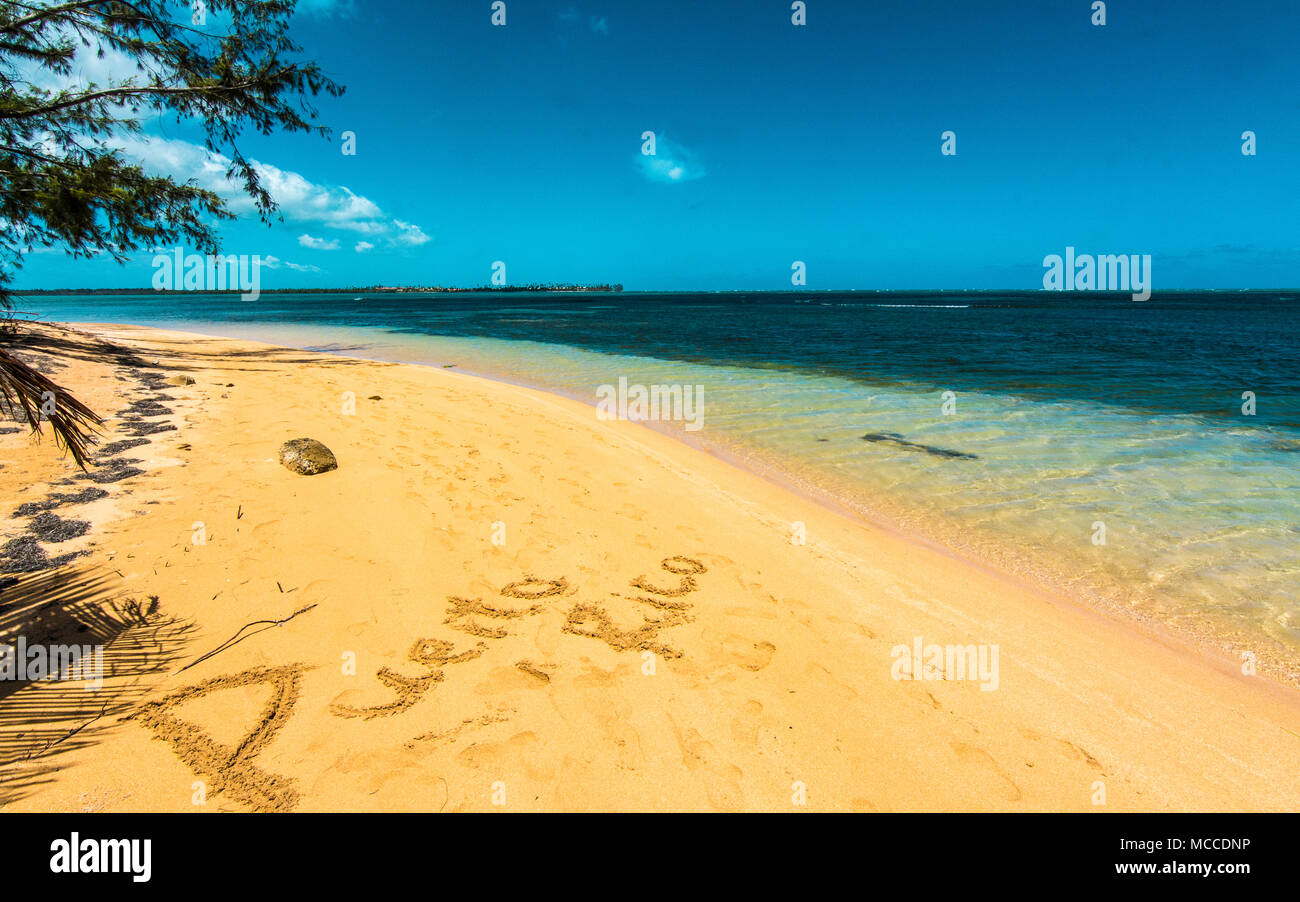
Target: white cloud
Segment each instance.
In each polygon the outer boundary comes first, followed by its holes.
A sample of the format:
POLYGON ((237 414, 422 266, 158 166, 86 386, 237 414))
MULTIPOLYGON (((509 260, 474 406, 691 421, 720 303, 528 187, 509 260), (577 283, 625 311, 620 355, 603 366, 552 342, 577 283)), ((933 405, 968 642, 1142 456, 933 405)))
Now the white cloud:
POLYGON ((297 272, 305 272, 318 273, 322 271, 319 267, 312 265, 304 265, 282 260, 274 255, 260 256, 260 266, 273 270, 278 269, 282 267, 297 272))
POLYGON ((706 173, 703 165, 699 163, 694 153, 682 145, 668 141, 663 135, 656 138, 656 155, 641 155, 639 159, 643 174, 648 179, 655 182, 672 183, 694 180, 703 177, 706 173))
MULTIPOLYGON (((375 202, 344 187, 317 184, 298 173, 254 160, 253 165, 265 187, 277 203, 284 218, 291 222, 315 224, 327 228, 354 232, 369 238, 382 239, 391 247, 413 247, 425 244, 432 240, 419 226, 388 217, 375 202)), ((183 140, 146 136, 126 136, 115 139, 113 146, 151 172, 170 176, 180 181, 191 181, 220 195, 233 213, 251 215, 255 206, 238 183, 225 177, 230 160, 203 147, 183 140)), ((300 238, 300 245, 333 250, 337 242, 330 247, 307 244, 300 238)), ((327 239, 310 239, 327 243, 327 239)))
POLYGON ((146 137, 135 135, 122 135, 109 142, 108 146, 122 151, 123 155, 136 162, 151 173, 171 176, 179 181, 192 181, 200 187, 223 195, 234 212, 247 212, 253 210, 253 203, 225 174, 230 161, 222 155, 213 154, 202 147, 182 140, 146 137))
POLYGON ((298 241, 300 246, 317 250, 337 250, 339 246, 338 240, 334 239, 329 240, 312 236, 305 233, 299 236, 298 241))
POLYGON ((395 219, 392 224, 398 229, 398 234, 392 239, 395 244, 407 246, 421 246, 433 240, 416 225, 395 219))
POLYGON ((149 75, 139 64, 136 58, 114 48, 101 46, 96 40, 88 47, 82 44, 79 37, 65 29, 46 36, 52 43, 69 38, 75 45, 75 55, 70 64, 70 73, 62 75, 35 61, 19 60, 13 64, 16 78, 21 82, 48 91, 71 90, 84 90, 92 84, 99 88, 121 84, 132 78, 139 84, 145 84, 149 75))
POLYGON ((380 208, 367 198, 355 194, 345 187, 331 187, 315 184, 296 172, 282 170, 275 166, 253 161, 264 186, 280 206, 285 218, 307 222, 318 222, 328 227, 347 229, 358 223, 376 224, 385 217, 380 208))
POLYGON ((374 244, 366 241, 358 241, 355 246, 355 251, 358 253, 364 253, 374 249, 374 244))

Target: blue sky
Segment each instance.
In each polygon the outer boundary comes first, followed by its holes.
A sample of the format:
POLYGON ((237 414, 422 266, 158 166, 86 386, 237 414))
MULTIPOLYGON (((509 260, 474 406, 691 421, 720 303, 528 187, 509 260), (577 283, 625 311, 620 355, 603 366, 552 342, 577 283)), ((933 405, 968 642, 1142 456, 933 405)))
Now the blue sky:
MULTIPOLYGON (((492 26, 490 1, 309 0, 293 27, 298 41, 348 92, 320 103, 321 121, 336 130, 333 142, 306 136, 247 136, 240 148, 272 172, 287 220, 268 228, 250 216, 223 227, 224 251, 276 258, 263 287, 395 284, 485 285, 494 261, 505 261, 509 282, 621 282, 629 289, 790 289, 791 262, 806 262, 808 288, 1041 288, 1044 255, 1063 252, 1152 254, 1155 288, 1300 286, 1300 5, 1291 0, 1231 5, 1198 0, 1118 0, 1107 4, 1105 27, 1091 25, 1091 0, 871 0, 807 0, 807 26, 795 27, 787 1, 506 0, 507 25, 492 26), (941 155, 941 132, 956 132, 957 156, 941 155), (356 156, 341 154, 341 132, 356 132, 356 156), (646 130, 657 133, 656 158, 640 154, 646 130), (1257 133, 1257 156, 1240 152, 1246 129, 1257 133)), ((148 253, 126 266, 43 253, 30 255, 17 287, 148 286, 152 270, 148 253)), ((152 168, 207 180, 194 128, 173 121, 148 123, 149 140, 128 148, 152 168)))

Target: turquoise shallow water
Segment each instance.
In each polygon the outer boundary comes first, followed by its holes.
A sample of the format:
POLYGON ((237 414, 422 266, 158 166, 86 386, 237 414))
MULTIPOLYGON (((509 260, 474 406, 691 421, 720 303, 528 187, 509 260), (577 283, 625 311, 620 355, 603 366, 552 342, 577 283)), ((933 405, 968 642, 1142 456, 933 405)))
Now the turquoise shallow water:
POLYGON ((890 297, 874 295, 645 295, 392 299, 359 304, 336 296, 270 297, 251 305, 223 298, 25 298, 21 306, 55 320, 134 322, 332 349, 361 356, 442 364, 554 390, 595 404, 598 386, 619 382, 700 386, 703 428, 688 433, 672 420, 659 427, 967 553, 1239 650, 1251 650, 1293 672, 1300 663, 1300 362, 1295 296, 1282 293, 1184 295, 1139 304, 1109 299, 963 294, 890 297), (1255 392, 1256 415, 1242 414, 1243 391, 1255 392))

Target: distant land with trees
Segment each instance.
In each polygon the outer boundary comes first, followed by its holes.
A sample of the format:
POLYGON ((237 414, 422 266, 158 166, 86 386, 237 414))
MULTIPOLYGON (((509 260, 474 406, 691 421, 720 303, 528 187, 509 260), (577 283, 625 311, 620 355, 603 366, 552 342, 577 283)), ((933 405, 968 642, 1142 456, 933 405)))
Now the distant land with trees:
MULTIPOLYGON (((490 292, 502 293, 517 292, 621 292, 624 287, 620 284, 579 285, 557 284, 533 284, 498 286, 460 287, 430 286, 365 286, 322 288, 287 288, 261 289, 260 294, 383 293, 445 293, 490 292)), ((71 288, 11 290, 9 294, 17 296, 120 295, 143 295, 148 294, 181 295, 205 294, 209 295, 240 294, 240 289, 220 290, 158 290, 151 287, 139 288, 71 288)))

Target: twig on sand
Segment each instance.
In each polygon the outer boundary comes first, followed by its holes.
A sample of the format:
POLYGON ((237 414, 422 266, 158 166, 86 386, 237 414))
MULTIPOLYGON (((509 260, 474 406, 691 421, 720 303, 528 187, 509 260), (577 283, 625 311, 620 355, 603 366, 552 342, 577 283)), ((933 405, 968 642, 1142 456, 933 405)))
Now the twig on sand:
POLYGON ((253 635, 272 627, 281 625, 308 611, 317 606, 314 602, 297 610, 287 617, 280 620, 258 620, 246 624, 233 636, 225 642, 181 668, 178 672, 182 672, 204 661, 253 635), (264 628, 245 635, 245 630, 260 625, 264 628))
POLYGON ((103 717, 109 704, 105 702, 98 714, 77 726, 62 736, 48 742, 38 750, 30 751, 22 760, 28 761, 35 757, 40 757, 47 753, 50 749, 75 735, 91 724, 103 717))

